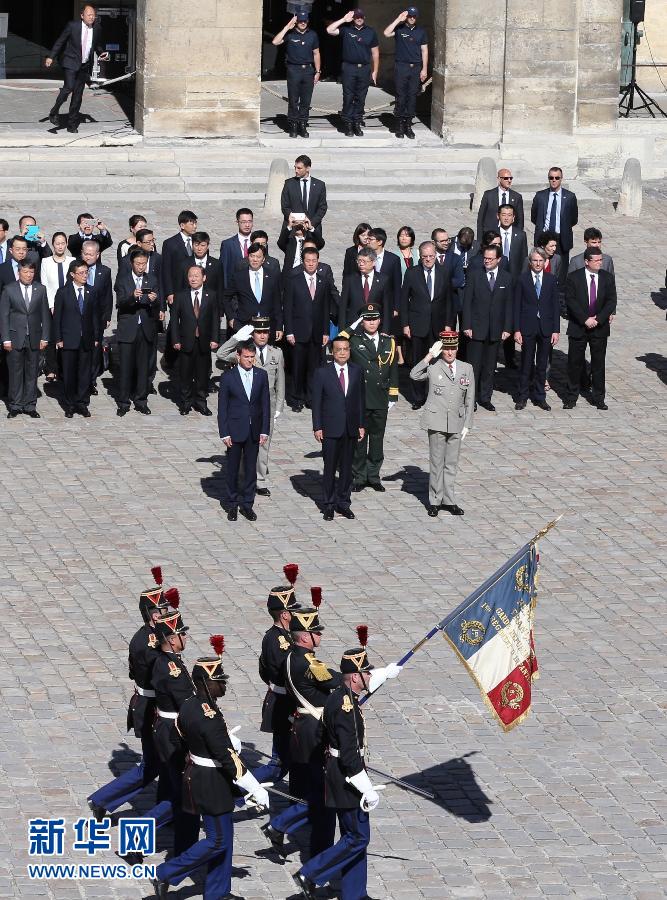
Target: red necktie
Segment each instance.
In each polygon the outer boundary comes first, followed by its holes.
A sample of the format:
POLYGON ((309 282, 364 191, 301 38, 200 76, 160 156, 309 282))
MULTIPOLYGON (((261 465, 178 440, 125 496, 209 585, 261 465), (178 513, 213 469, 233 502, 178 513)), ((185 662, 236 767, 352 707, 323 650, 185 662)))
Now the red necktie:
POLYGON ((309 287, 311 299, 315 298, 316 289, 315 278, 314 276, 309 276, 309 287))
POLYGON ((370 291, 368 280, 368 275, 364 275, 363 296, 366 303, 368 302, 370 291))
POLYGON ((440 254, 438 257, 438 261, 441 266, 444 262, 444 258, 445 258, 443 254, 440 254))
POLYGON ((246 238, 244 241, 243 252, 244 259, 248 257, 248 241, 246 238))
POLYGON ((597 300, 597 292, 595 275, 592 274, 590 284, 589 307, 589 312, 590 316, 596 316, 597 300))
POLYGON ((345 394, 345 377, 344 370, 342 367, 339 372, 339 382, 341 386, 341 388, 344 394, 345 394))

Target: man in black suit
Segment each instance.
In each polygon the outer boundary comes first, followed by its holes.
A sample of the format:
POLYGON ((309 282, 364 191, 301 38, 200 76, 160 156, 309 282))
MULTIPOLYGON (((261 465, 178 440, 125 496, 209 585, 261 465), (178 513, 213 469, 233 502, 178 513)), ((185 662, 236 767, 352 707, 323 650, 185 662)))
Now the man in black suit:
POLYGON ((372 302, 382 313, 381 331, 388 334, 391 326, 393 297, 391 293, 391 286, 384 277, 376 272, 375 267, 377 257, 376 252, 365 246, 357 255, 357 272, 344 277, 338 315, 338 324, 339 330, 346 328, 360 316, 362 308, 372 302))
MULTIPOLYGON (((528 253, 527 236, 515 223, 515 210, 509 203, 499 206, 497 225, 503 257, 507 264, 507 269, 515 283, 521 273, 524 269, 528 253)), ((517 369, 515 358, 515 343, 512 333, 503 343, 503 350, 506 368, 517 369)))
POLYGON ((475 239, 475 234, 472 228, 465 226, 459 230, 451 248, 454 254, 461 257, 461 264, 465 274, 472 257, 479 252, 480 246, 480 242, 475 239))
POLYGON ((159 335, 163 330, 163 323, 166 316, 167 303, 162 293, 161 269, 162 263, 162 256, 155 248, 155 238, 152 229, 139 229, 136 233, 136 243, 130 247, 119 263, 117 275, 129 275, 131 271, 132 257, 139 249, 148 255, 146 274, 154 274, 160 288, 160 306, 155 336, 151 349, 150 357, 149 378, 150 382, 149 393, 156 393, 153 383, 157 372, 157 360, 159 335))
POLYGON ((292 348, 293 408, 299 412, 310 403, 311 383, 314 372, 321 365, 323 353, 329 339, 329 315, 332 301, 329 282, 318 273, 319 253, 316 248, 307 248, 303 253, 303 265, 289 274, 285 284, 284 307, 285 336, 292 348))
POLYGON ((222 286, 223 282, 219 259, 210 254, 210 237, 207 232, 199 231, 192 235, 193 256, 183 262, 180 280, 177 286, 177 290, 181 291, 189 289, 188 272, 193 264, 202 268, 205 274, 206 290, 211 297, 215 299, 218 306, 219 316, 224 312, 222 300, 223 294, 222 286))
POLYGON ((266 250, 260 243, 250 244, 248 251, 248 268, 237 269, 233 274, 230 293, 225 297, 225 309, 228 325, 234 332, 241 326, 249 324, 254 316, 269 316, 276 341, 282 339, 283 327, 282 290, 280 280, 275 278, 264 265, 266 250))
MULTIPOLYGON (((330 302, 329 317, 331 321, 336 322, 338 318, 338 312, 341 300, 339 291, 336 285, 331 266, 320 259, 317 268, 317 273, 327 284, 331 300, 330 302)), ((309 239, 306 239, 303 244, 302 253, 307 249, 318 249, 317 244, 309 239)), ((303 265, 292 270, 294 272, 299 271, 303 271, 303 265)))
MULTIPOLYGON (((403 333, 412 343, 413 360, 419 360, 425 357, 429 348, 438 337, 440 331, 452 328, 455 323, 456 314, 452 294, 451 281, 443 267, 436 265, 436 248, 432 240, 420 243, 419 249, 420 263, 406 270, 401 291, 401 320, 403 324, 403 333)), ((414 381, 412 409, 419 409, 426 401, 427 383, 414 381)))
POLYGON ((305 155, 299 155, 295 161, 294 167, 295 175, 285 180, 281 196, 281 207, 284 218, 284 227, 288 224, 291 212, 304 214, 319 237, 322 238, 322 221, 327 211, 326 186, 324 181, 313 177, 310 174, 312 163, 311 159, 305 155))
POLYGON ((64 83, 49 114, 49 121, 57 127, 59 123, 59 109, 71 93, 67 131, 75 134, 78 130, 79 114, 85 85, 92 69, 93 51, 97 53, 100 60, 105 61, 109 59, 109 54, 103 50, 101 38, 101 25, 96 20, 96 10, 92 4, 86 4, 81 11, 80 18, 69 23, 59 36, 45 61, 46 68, 51 66, 54 59, 58 59, 64 71, 64 83))
MULTIPOLYGON (((95 289, 101 309, 103 331, 110 326, 113 308, 113 297, 111 269, 100 262, 99 244, 93 240, 88 240, 82 243, 81 252, 81 257, 88 265, 87 283, 95 289)), ((101 340, 93 350, 92 375, 90 393, 94 395, 98 394, 96 383, 97 378, 101 376, 103 371, 102 348, 101 340)))
POLYGON ((259 447, 267 442, 270 431, 270 399, 268 375, 263 368, 254 366, 256 351, 254 343, 250 341, 239 344, 237 348, 237 365, 221 375, 218 398, 218 427, 220 437, 227 448, 227 460, 226 467, 229 508, 227 517, 229 521, 236 521, 239 506, 242 515, 250 521, 255 521, 257 516, 253 509, 256 492, 257 475, 256 466, 259 447), (242 459, 244 467, 244 483, 240 493, 238 489, 238 477, 242 459))
POLYGON ((607 342, 610 332, 610 323, 616 314, 617 296, 614 276, 602 269, 603 257, 600 248, 589 248, 584 252, 585 268, 576 271, 569 275, 566 282, 566 303, 569 321, 567 331, 568 339, 567 392, 563 409, 574 409, 578 398, 586 347, 589 344, 591 359, 592 399, 598 410, 608 410, 605 400, 605 363, 607 342))
POLYGON ((531 220, 535 227, 535 242, 537 242, 541 234, 547 230, 556 234, 558 242, 558 252, 562 260, 560 272, 560 285, 564 285, 569 263, 569 257, 573 244, 573 228, 578 222, 578 210, 577 197, 573 192, 562 188, 563 173, 561 167, 552 167, 548 172, 549 187, 539 191, 534 196, 531 208, 531 220))
POLYGON ((377 273, 381 275, 387 286, 389 295, 390 313, 389 328, 398 315, 400 308, 400 298, 402 278, 401 264, 397 254, 385 249, 387 238, 386 230, 378 226, 370 230, 368 245, 376 254, 376 260, 374 266, 377 273))
POLYGON ((513 177, 511 171, 507 168, 502 168, 497 172, 498 186, 484 192, 482 198, 477 218, 477 234, 481 236, 483 232, 497 228, 498 213, 500 205, 509 205, 514 209, 516 229, 524 231, 524 212, 522 195, 511 188, 513 177))
POLYGON ((50 338, 51 315, 45 287, 35 281, 36 265, 24 260, 19 266, 19 280, 4 286, 0 296, 0 333, 7 358, 9 384, 8 389, 8 418, 13 418, 23 413, 33 418, 41 417, 36 409, 39 362, 40 351, 45 350, 50 338))
POLYGON ((81 251, 84 241, 95 241, 99 246, 99 254, 113 245, 113 240, 106 226, 101 220, 97 219, 89 213, 83 213, 78 215, 77 219, 78 231, 68 237, 68 249, 71 255, 75 258, 81 257, 81 251))
POLYGON ((61 350, 64 389, 65 417, 72 418, 75 411, 86 417, 90 417, 89 407, 93 352, 102 337, 102 309, 95 289, 87 284, 88 266, 82 259, 74 259, 69 266, 67 283, 56 292, 52 326, 56 347, 61 350))
POLYGON ((133 253, 130 273, 117 276, 114 288, 116 293, 117 323, 116 336, 120 360, 120 372, 117 416, 123 416, 129 411, 133 377, 135 375, 134 409, 147 416, 151 412, 147 404, 150 380, 151 350, 155 337, 160 308, 159 286, 155 275, 146 274, 147 254, 141 250, 133 253))
POLYGON ((278 248, 283 251, 284 257, 282 271, 284 279, 290 275, 291 271, 301 265, 303 248, 307 241, 312 242, 319 251, 324 247, 325 241, 315 230, 307 219, 303 221, 296 221, 290 216, 288 222, 283 225, 277 241, 278 248))
POLYGON ((541 248, 532 248, 529 258, 529 269, 518 277, 515 283, 513 322, 515 330, 513 338, 522 349, 518 388, 515 398, 515 410, 523 410, 529 397, 536 406, 547 411, 552 409, 546 400, 545 385, 550 348, 558 343, 560 335, 560 307, 556 277, 543 271, 548 254, 541 248))
POLYGON ((501 248, 495 244, 483 249, 484 271, 469 271, 467 276, 462 314, 462 324, 468 340, 467 360, 474 368, 477 403, 489 411, 496 411, 491 401, 499 341, 507 339, 511 334, 513 310, 513 281, 508 271, 500 271, 499 266, 502 255, 501 248))
POLYGON ((8 240, 8 257, 3 264, 0 265, 0 292, 5 285, 13 283, 19 280, 20 264, 24 261, 28 262, 28 243, 24 237, 17 235, 8 240))
POLYGON ((218 348, 220 341, 220 326, 218 296, 205 285, 207 275, 203 267, 192 261, 187 272, 187 289, 176 292, 171 309, 172 336, 175 348, 179 353, 180 415, 187 415, 192 407, 203 415, 208 416, 212 415, 207 406, 208 385, 211 371, 211 351, 218 348))
POLYGON ((167 304, 171 305, 174 294, 181 284, 183 267, 194 254, 192 238, 197 231, 197 217, 195 213, 189 210, 182 210, 178 217, 179 232, 163 242, 161 252, 161 285, 163 297, 167 304))
POLYGON ((364 373, 361 367, 349 362, 350 344, 348 337, 337 336, 333 341, 333 363, 317 369, 313 377, 312 390, 312 418, 314 437, 321 443, 324 463, 323 480, 323 514, 326 521, 332 520, 336 511, 345 518, 355 519, 351 508, 352 461, 356 444, 365 436, 365 386, 364 373), (336 470, 340 475, 336 483, 336 470))

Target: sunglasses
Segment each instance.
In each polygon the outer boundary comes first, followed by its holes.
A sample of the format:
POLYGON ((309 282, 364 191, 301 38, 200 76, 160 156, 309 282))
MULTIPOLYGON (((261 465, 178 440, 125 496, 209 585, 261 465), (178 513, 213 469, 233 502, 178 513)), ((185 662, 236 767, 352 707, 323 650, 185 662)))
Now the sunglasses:
POLYGON ((500 180, 505 180, 514 181, 513 176, 499 176, 500 178, 500 180))
POLYGON ((549 175, 548 180, 556 180, 560 181, 562 178, 562 176, 550 176, 549 175))

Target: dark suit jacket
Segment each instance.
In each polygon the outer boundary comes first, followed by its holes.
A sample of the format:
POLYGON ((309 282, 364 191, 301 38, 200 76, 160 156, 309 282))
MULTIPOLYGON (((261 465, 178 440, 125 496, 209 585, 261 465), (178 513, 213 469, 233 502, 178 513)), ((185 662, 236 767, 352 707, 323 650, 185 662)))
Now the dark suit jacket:
POLYGON ((113 309, 113 299, 111 269, 98 261, 95 268, 95 278, 94 285, 101 307, 104 325, 111 320, 113 309))
MULTIPOLYGON (((281 268, 280 263, 277 258, 270 256, 266 256, 263 264, 266 270, 274 277, 280 279, 281 275, 281 268)), ((243 258, 237 262, 235 271, 248 270, 249 266, 248 259, 243 258)), ((226 292, 223 289, 223 297, 226 292)))
POLYGON ((141 327, 147 341, 153 342, 157 333, 157 323, 160 309, 159 286, 156 276, 152 274, 144 274, 141 287, 157 294, 158 298, 152 302, 145 294, 141 299, 134 296, 136 286, 133 273, 118 274, 114 287, 116 294, 117 322, 116 337, 118 343, 132 343, 136 339, 137 329, 141 327))
POLYGON ((65 350, 78 350, 83 342, 83 350, 92 351, 95 343, 102 339, 102 307, 95 289, 88 285, 84 285, 84 304, 83 317, 80 312, 76 291, 73 282, 69 279, 65 286, 58 289, 55 296, 51 339, 57 343, 62 341, 65 350))
MULTIPOLYGON (((480 240, 474 239, 470 248, 467 252, 467 263, 469 266, 471 259, 480 251, 480 240)), ((463 258, 461 254, 456 254, 454 249, 457 245, 457 239, 454 238, 450 247, 450 251, 455 255, 459 255, 461 260, 461 264, 464 269, 464 275, 467 267, 463 267, 463 258)))
POLYGON ((312 382, 311 395, 313 431, 323 430, 325 438, 358 437, 358 429, 365 426, 365 388, 364 373, 361 367, 349 362, 347 366, 349 380, 347 394, 343 394, 333 362, 315 370, 312 382))
POLYGON ((320 237, 321 237, 321 223, 327 211, 326 186, 324 181, 311 176, 308 197, 308 208, 304 209, 302 200, 301 179, 295 176, 285 180, 281 196, 281 207, 286 226, 290 212, 305 213, 320 237))
POLYGON ((525 337, 540 335, 547 337, 560 331, 560 309, 557 278, 548 273, 542 273, 541 277, 542 281, 539 300, 536 293, 532 273, 528 271, 521 274, 515 283, 513 306, 513 323, 514 331, 519 331, 525 337))
POLYGON ((432 302, 427 289, 425 271, 422 265, 418 264, 406 270, 401 291, 401 321, 403 326, 410 326, 412 336, 423 338, 432 332, 436 334, 447 325, 454 326, 455 316, 451 284, 446 272, 446 266, 433 266, 434 289, 432 302))
POLYGON ((445 255, 445 260, 443 264, 438 263, 438 256, 436 256, 436 265, 442 266, 449 277, 453 289, 462 289, 465 285, 465 273, 462 262, 462 258, 458 255, 450 248, 445 255))
MULTIPOLYGON (((205 287, 212 297, 216 298, 219 311, 222 311, 223 289, 223 283, 222 274, 220 268, 220 261, 208 253, 205 271, 206 276, 205 287)), ((187 280, 187 273, 189 266, 196 262, 194 255, 183 261, 180 281, 177 286, 177 291, 189 290, 189 286, 187 280)))
MULTIPOLYGON (((338 313, 338 323, 339 329, 343 329, 357 319, 364 304, 362 275, 358 272, 344 277, 338 313)), ((393 304, 392 288, 384 277, 375 271, 369 295, 368 302, 378 305, 382 315, 381 331, 388 334, 392 320, 393 304)))
MULTIPOLYGON (((283 268, 282 266, 283 275, 287 275, 294 267, 294 263, 298 242, 292 231, 288 229, 286 224, 283 224, 277 243, 278 248, 284 253, 283 268)), ((308 239, 313 240, 319 251, 325 246, 325 242, 320 233, 314 229, 306 234, 308 239)))
POLYGON ((512 332, 513 306, 513 279, 507 271, 497 271, 494 292, 489 289, 487 274, 484 270, 468 272, 466 283, 461 321, 462 330, 472 329, 472 337, 476 340, 500 341, 503 332, 512 332))
MULTIPOLYGON (((468 272, 469 276, 473 272, 480 272, 484 270, 483 254, 480 247, 479 252, 474 255, 469 261, 468 272)), ((510 272, 508 260, 504 257, 501 257, 498 268, 499 272, 510 272)))
POLYGON ((282 291, 281 280, 273 275, 264 267, 262 291, 262 298, 259 305, 252 290, 250 277, 251 273, 249 268, 243 267, 234 272, 230 290, 225 301, 225 310, 227 321, 234 320, 236 326, 248 324, 253 316, 269 316, 271 320, 271 326, 274 331, 282 330, 283 322, 282 291))
POLYGON ((223 278, 223 286, 225 291, 231 290, 233 278, 239 264, 245 260, 237 234, 222 241, 219 255, 223 278))
MULTIPOLYGON (((578 222, 578 208, 576 194, 562 187, 560 222, 560 243, 563 250, 567 253, 573 248, 573 228, 578 222)), ((546 188, 537 192, 533 199, 531 209, 531 221, 535 226, 535 242, 539 237, 545 230, 544 225, 549 202, 550 189, 546 188)))
POLYGON ((89 237, 82 238, 78 232, 68 237, 68 250, 75 259, 81 256, 82 244, 86 241, 94 241, 98 244, 100 251, 100 257, 104 250, 112 246, 113 241, 109 231, 104 234, 93 234, 89 237))
POLYGON ((342 276, 343 278, 347 275, 358 272, 357 260, 358 252, 358 246, 351 246, 346 249, 344 257, 342 276))
POLYGON ((48 341, 50 337, 51 317, 46 288, 33 280, 29 310, 26 309, 23 286, 16 282, 6 285, 0 295, 0 335, 2 341, 12 341, 12 349, 22 349, 26 344, 26 337, 31 350, 39 350, 40 340, 48 341))
POLYGON ((160 279, 162 292, 165 302, 168 295, 173 295, 180 285, 182 269, 186 261, 192 258, 188 254, 180 232, 163 241, 161 253, 160 279))
POLYGON ((402 274, 401 265, 398 255, 385 249, 379 273, 387 283, 390 299, 392 318, 393 316, 393 311, 400 311, 400 300, 402 280, 402 274))
MULTIPOLYGON (((162 278, 161 274, 162 268, 162 256, 160 252, 154 251, 149 254, 148 274, 154 274, 160 287, 160 297, 162 309, 166 308, 166 302, 164 294, 162 290, 162 278)), ((131 271, 131 260, 128 252, 121 260, 118 265, 117 276, 124 274, 129 274, 131 271)))
POLYGON ((617 295, 614 277, 604 270, 597 273, 597 297, 596 318, 599 324, 591 330, 587 328, 584 323, 589 316, 589 299, 588 282, 585 269, 576 271, 567 277, 565 293, 565 297, 569 320, 567 331, 568 336, 577 338, 592 333, 597 336, 604 337, 610 334, 609 316, 615 314, 617 305, 617 295))
MULTIPOLYGON (((477 234, 480 238, 484 231, 494 230, 499 227, 498 221, 499 195, 497 186, 484 192, 477 218, 477 234)), ((515 209, 515 227, 520 230, 524 230, 524 216, 523 199, 521 194, 510 189, 508 193, 508 204, 515 209)))
POLYGON ((242 443, 250 438, 257 443, 262 434, 268 435, 270 431, 270 401, 268 375, 260 366, 253 366, 253 381, 250 400, 248 400, 238 367, 234 367, 223 373, 220 379, 218 401, 218 424, 220 439, 229 436, 234 443, 242 443))
POLYGON ((189 352, 193 350, 196 340, 195 331, 198 325, 200 334, 200 341, 207 347, 211 342, 220 343, 220 325, 218 296, 205 285, 203 290, 200 294, 200 307, 199 320, 195 318, 191 296, 191 291, 189 287, 176 293, 171 307, 170 318, 172 340, 173 344, 180 344, 184 351, 189 352))
POLYGON ((320 347, 322 343, 322 337, 329 334, 329 319, 332 300, 329 281, 320 272, 315 272, 316 284, 315 298, 311 298, 308 282, 302 265, 290 273, 285 281, 284 312, 285 335, 294 335, 297 342, 303 343, 313 341, 320 347))
MULTIPOLYGON (((49 57, 58 60, 62 68, 77 71, 82 67, 81 54, 81 48, 82 22, 80 18, 67 24, 51 49, 49 57)), ((93 26, 91 49, 87 65, 92 68, 93 50, 98 54, 104 51, 101 39, 102 26, 98 19, 93 26)))
MULTIPOLYGON (((317 274, 327 283, 330 298, 329 319, 335 322, 338 318, 338 313, 341 300, 340 294, 336 285, 331 267, 329 264, 320 261, 317 270, 317 274)), ((302 265, 292 269, 292 274, 299 272, 303 274, 304 270, 302 265)))
POLYGON ((3 286, 18 281, 14 270, 12 258, 8 257, 4 263, 0 264, 0 291, 3 286))
MULTIPOLYGON (((524 268, 524 263, 528 255, 528 250, 527 237, 524 231, 513 226, 510 244, 509 271, 513 278, 516 280, 524 268)), ((501 238, 504 235, 501 229, 501 238)))

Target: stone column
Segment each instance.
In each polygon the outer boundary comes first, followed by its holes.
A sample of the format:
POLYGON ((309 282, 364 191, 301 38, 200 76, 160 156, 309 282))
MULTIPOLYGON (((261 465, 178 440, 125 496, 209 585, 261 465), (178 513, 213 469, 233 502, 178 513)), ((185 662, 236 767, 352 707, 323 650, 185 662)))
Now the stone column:
POLYGON ((613 126, 618 118, 620 63, 620 43, 623 0, 587 0, 581 6, 579 24, 577 94, 576 105, 576 125, 580 127, 613 126))
POLYGON ((136 128, 147 136, 218 137, 256 136, 259 131, 262 0, 197 0, 194 15, 183 0, 137 0, 137 39, 136 128))

